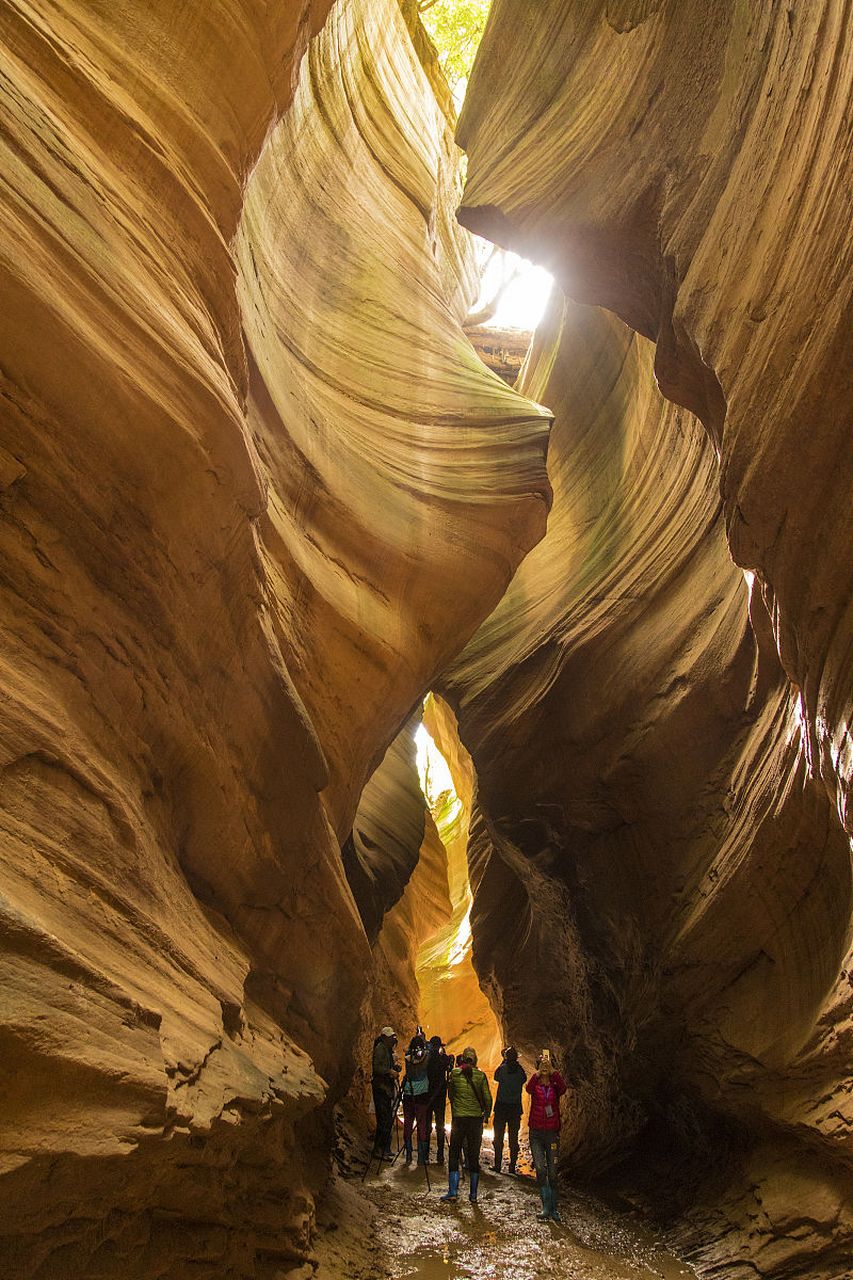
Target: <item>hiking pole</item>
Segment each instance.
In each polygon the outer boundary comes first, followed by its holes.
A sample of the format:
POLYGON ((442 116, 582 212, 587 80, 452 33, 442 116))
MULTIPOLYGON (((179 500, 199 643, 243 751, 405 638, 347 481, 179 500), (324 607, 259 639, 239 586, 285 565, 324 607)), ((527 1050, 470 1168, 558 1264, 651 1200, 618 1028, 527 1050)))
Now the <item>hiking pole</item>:
MULTIPOLYGON (((395 1101, 392 1108, 392 1119, 391 1124, 393 1129, 395 1126, 399 1103, 402 1092, 402 1086, 400 1086, 395 1096, 395 1101)), ((379 1174, 385 1154, 384 1145, 384 1140, 382 1144, 376 1144, 380 1146, 377 1158, 377 1175, 379 1174)), ((368 1159, 362 1178, 362 1183, 365 1182, 373 1159, 372 1154, 368 1159)), ((390 1131, 386 1137, 390 1143, 390 1131)))
POLYGON ((364 1171, 361 1180, 364 1183, 369 1172, 374 1156, 374 1152, 377 1147, 380 1147, 380 1152, 377 1169, 377 1174, 381 1165, 381 1145, 379 1141, 379 1118, 377 1112, 377 1127, 373 1142, 373 1148, 369 1154, 366 1162, 364 1171))
POLYGON ((396 1153, 391 1161, 391 1167, 393 1168, 397 1161, 402 1150, 402 1146, 400 1138, 400 1132, 398 1126, 398 1112, 401 1100, 403 1099, 406 1076, 398 1087, 394 1109, 392 1126, 395 1131, 397 1147, 396 1153))
MULTIPOLYGON (((374 1157, 372 1152, 368 1157, 361 1180, 364 1183, 368 1174, 374 1157)), ((380 1151, 377 1164, 377 1175, 381 1167, 382 1159, 382 1154, 380 1151)))
MULTIPOLYGON (((364 1183, 368 1174, 374 1157, 372 1150, 366 1162, 364 1171, 361 1180, 364 1183)), ((377 1167, 377 1174, 381 1165, 381 1156, 380 1154, 377 1167)))
MULTIPOLYGON (((429 1097, 427 1103, 427 1113, 428 1143, 431 1144, 431 1137, 433 1108, 435 1101, 441 1092, 447 1088, 447 1083, 446 1079, 438 1084, 433 1092, 429 1097)), ((438 1149, 438 1127, 436 1122, 436 1143, 438 1149)), ((442 1151, 444 1146, 444 1134, 442 1134, 442 1151)))

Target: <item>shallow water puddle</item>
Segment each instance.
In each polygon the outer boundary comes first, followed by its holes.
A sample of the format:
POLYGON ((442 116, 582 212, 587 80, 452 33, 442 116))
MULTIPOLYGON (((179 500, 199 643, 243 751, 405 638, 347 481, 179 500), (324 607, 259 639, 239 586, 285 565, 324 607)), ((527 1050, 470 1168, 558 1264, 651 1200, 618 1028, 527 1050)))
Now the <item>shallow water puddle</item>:
POLYGON ((439 1200, 446 1187, 446 1171, 430 1165, 432 1191, 427 1190, 423 1170, 397 1165, 366 1181, 364 1193, 378 1211, 377 1230, 382 1259, 382 1275, 392 1280, 560 1280, 688 1280, 695 1273, 659 1245, 653 1233, 634 1215, 620 1214, 590 1196, 564 1188, 561 1198, 562 1226, 535 1220, 540 1201, 533 1180, 526 1177, 516 1179, 483 1171, 478 1205, 469 1204, 464 1183, 456 1206, 439 1200))

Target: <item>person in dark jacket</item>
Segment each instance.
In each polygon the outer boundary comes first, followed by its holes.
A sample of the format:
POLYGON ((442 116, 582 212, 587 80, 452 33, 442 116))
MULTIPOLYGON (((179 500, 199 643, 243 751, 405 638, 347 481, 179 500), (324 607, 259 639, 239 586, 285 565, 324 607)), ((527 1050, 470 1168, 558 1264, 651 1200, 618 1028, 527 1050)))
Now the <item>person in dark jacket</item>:
POLYGON ((376 1131, 373 1155, 390 1159, 390 1147, 393 1122, 393 1105, 397 1089, 397 1077, 400 1070, 394 1059, 394 1049, 398 1040, 392 1027, 384 1026, 374 1041, 371 1078, 374 1107, 376 1118, 376 1131))
POLYGON ((560 1101, 567 1088, 562 1076, 553 1067, 549 1050, 545 1049, 537 1060, 537 1070, 527 1083, 526 1088, 531 1097, 529 1120, 529 1139, 543 1208, 537 1216, 540 1220, 561 1221, 557 1205, 557 1164, 559 1152, 559 1137, 561 1125, 560 1101))
POLYGON ((472 1203, 477 1203, 480 1172, 479 1159, 483 1128, 491 1113, 492 1099, 485 1073, 477 1068, 477 1054, 473 1047, 465 1047, 458 1064, 450 1074, 448 1089, 452 1116, 448 1168, 449 1177, 448 1192, 440 1199, 451 1202, 457 1201, 460 1178, 459 1165, 461 1152, 464 1145, 470 1183, 469 1198, 472 1203))
POLYGON ((519 1147, 519 1130, 522 1113, 522 1091, 527 1078, 526 1073, 518 1061, 517 1051, 512 1045, 502 1050, 503 1061, 494 1074, 498 1087, 494 1109, 494 1171, 501 1172, 504 1136, 508 1130, 510 1161, 508 1173, 515 1176, 519 1147))
POLYGON ((404 1118, 403 1137, 406 1164, 412 1163, 412 1131, 417 1126, 418 1164, 425 1164, 428 1159, 428 1149, 429 1081, 428 1074, 429 1054, 426 1041, 422 1034, 417 1034, 412 1040, 405 1056, 406 1070, 402 1087, 403 1114, 404 1118))
POLYGON ((430 1097, 427 1140, 427 1156, 429 1160, 429 1147, 433 1122, 435 1126, 437 1148, 436 1160, 439 1165, 444 1164, 445 1126, 448 1076, 454 1065, 453 1057, 448 1054, 440 1036, 434 1034, 430 1040, 430 1056, 428 1066, 429 1089, 430 1097))

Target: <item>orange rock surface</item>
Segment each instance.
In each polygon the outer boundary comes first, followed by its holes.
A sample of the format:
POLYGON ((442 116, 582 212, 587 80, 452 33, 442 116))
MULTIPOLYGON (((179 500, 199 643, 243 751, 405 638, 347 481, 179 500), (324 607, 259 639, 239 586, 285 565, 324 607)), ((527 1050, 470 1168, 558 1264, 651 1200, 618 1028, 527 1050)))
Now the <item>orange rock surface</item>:
POLYGON ((586 306, 555 307, 520 384, 556 412, 549 468, 556 495, 548 532, 445 681, 480 780, 470 854, 480 882, 472 917, 482 980, 501 989, 508 1026, 530 1046, 547 1020, 574 1076, 574 1161, 600 1170, 635 1149, 647 1195, 671 1209, 699 1208, 693 1241, 701 1264, 732 1276, 841 1275, 851 1252, 851 873, 848 828, 853 463, 849 446, 849 230, 842 158, 850 127, 842 105, 851 85, 840 6, 733 5, 495 0, 457 134, 470 157, 461 221, 553 270, 567 294, 586 306), (518 977, 518 946, 545 971, 538 1004, 518 977), (504 70, 520 31, 528 33, 512 78, 504 70), (503 903, 523 904, 509 936, 503 903))
POLYGON ((2 494, 3 620, 2 809, 3 1059, 10 1083, 3 1105, 0 1253, 16 1275, 276 1275, 308 1257, 312 1191, 325 1177, 324 1145, 313 1122, 348 1085, 371 950, 339 857, 364 783, 435 673, 498 600, 519 558, 542 532, 549 493, 542 464, 549 418, 481 367, 459 326, 474 284, 466 235, 452 222, 457 162, 447 124, 397 3, 341 0, 307 59, 300 59, 330 6, 233 0, 185 5, 16 0, 3 9, 2 494))
POLYGON ((607 1175, 623 1193, 666 1212, 701 1270, 727 1280, 837 1280, 849 1270, 853 1035, 850 830, 852 468, 849 440, 849 3, 709 0, 495 0, 456 139, 469 152, 464 193, 449 96, 412 0, 7 0, 1 11, 0 614, 3 630, 0 706, 0 1271, 11 1280, 283 1280, 311 1270, 315 1196, 327 1179, 337 1103, 363 1097, 373 1033, 391 1020, 404 1042, 418 1018, 492 1067, 504 1035, 530 1056, 549 1040, 571 1079, 564 1151, 575 1174, 607 1175), (551 268, 560 283, 515 391, 481 363, 464 330, 478 284, 469 227, 551 268), (427 690, 441 691, 425 715, 454 783, 433 817, 418 784, 414 736, 427 690))

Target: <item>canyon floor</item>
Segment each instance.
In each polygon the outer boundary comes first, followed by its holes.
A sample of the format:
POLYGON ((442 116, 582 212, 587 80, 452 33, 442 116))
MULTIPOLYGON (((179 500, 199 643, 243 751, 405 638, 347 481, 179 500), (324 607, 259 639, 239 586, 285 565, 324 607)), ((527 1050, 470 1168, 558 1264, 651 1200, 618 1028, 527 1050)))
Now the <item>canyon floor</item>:
POLYGON ((445 1166, 429 1165, 430 1191, 422 1167, 406 1167, 400 1159, 377 1175, 375 1163, 362 1184, 355 1150, 340 1161, 345 1174, 338 1176, 318 1213, 317 1280, 543 1280, 681 1280, 695 1273, 665 1249, 654 1232, 634 1214, 616 1211, 597 1199, 564 1183, 561 1189, 562 1226, 536 1221, 539 1199, 529 1163, 521 1160, 519 1178, 491 1173, 492 1146, 485 1141, 478 1205, 469 1203, 467 1183, 462 1185, 457 1206, 440 1202, 447 1185, 445 1166))

